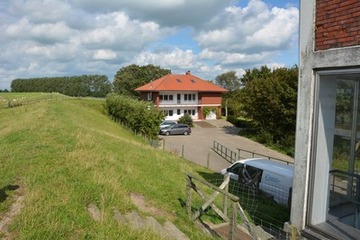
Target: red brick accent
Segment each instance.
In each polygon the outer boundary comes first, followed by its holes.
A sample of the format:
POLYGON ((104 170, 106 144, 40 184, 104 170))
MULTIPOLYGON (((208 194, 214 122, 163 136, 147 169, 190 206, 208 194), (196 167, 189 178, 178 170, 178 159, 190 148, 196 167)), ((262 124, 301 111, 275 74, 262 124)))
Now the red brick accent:
POLYGON ((316 0, 315 45, 315 50, 325 50, 333 48, 349 47, 350 46, 360 45, 360 0, 316 0))

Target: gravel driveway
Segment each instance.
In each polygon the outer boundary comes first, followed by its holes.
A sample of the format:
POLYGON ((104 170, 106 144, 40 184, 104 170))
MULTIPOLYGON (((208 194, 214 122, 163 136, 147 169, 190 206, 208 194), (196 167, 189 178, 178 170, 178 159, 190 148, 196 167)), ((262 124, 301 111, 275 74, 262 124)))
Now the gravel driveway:
MULTIPOLYGON (((229 149, 237 153, 237 148, 268 156, 272 158, 281 159, 293 162, 293 159, 287 156, 267 148, 263 145, 238 135, 240 129, 234 126, 230 123, 224 120, 206 120, 208 121, 194 122, 191 135, 185 136, 181 135, 159 136, 164 139, 165 150, 175 153, 193 162, 203 166, 208 167, 212 170, 217 172, 222 169, 230 165, 230 164, 211 149, 214 141, 215 141, 225 146, 229 149)), ((250 155, 245 157, 252 157, 250 155)))

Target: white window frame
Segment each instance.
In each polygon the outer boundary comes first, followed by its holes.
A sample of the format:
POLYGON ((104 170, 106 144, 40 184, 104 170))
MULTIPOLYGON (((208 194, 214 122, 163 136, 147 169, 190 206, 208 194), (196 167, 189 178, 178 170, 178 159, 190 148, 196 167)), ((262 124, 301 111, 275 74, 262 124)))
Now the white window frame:
MULTIPOLYGON (((317 71, 316 74, 315 95, 313 139, 310 161, 310 170, 309 174, 310 186, 308 200, 308 213, 306 217, 306 226, 317 228, 324 224, 326 225, 329 218, 330 177, 330 172, 332 165, 335 129, 336 105, 336 86, 338 77, 355 75, 357 83, 356 91, 359 91, 360 79, 358 75, 360 76, 360 69, 348 69, 342 70, 337 70, 317 71)), ((353 111, 357 112, 359 108, 353 111)), ((319 228, 321 232, 323 229, 319 228)))

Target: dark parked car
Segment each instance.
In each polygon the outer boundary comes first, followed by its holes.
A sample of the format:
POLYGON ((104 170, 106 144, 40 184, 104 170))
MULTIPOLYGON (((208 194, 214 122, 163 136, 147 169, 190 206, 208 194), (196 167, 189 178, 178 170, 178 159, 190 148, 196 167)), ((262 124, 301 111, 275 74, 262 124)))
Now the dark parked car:
POLYGON ((173 124, 173 125, 160 129, 160 134, 165 135, 179 135, 177 134, 189 135, 191 132, 191 128, 186 124, 173 124))

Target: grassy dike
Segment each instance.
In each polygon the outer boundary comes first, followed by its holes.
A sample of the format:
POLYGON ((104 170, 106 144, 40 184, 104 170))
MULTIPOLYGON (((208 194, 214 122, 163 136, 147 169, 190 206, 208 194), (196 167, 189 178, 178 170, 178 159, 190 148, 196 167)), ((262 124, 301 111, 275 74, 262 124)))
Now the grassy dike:
MULTIPOLYGON (((136 208, 130 200, 130 193, 143 194, 147 202, 165 212, 166 216, 159 217, 158 221, 171 220, 191 239, 207 239, 192 223, 187 221, 186 211, 180 204, 179 199, 185 200, 185 171, 195 174, 199 171, 206 172, 206 170, 174 155, 150 147, 139 138, 109 119, 103 109, 103 100, 78 99, 42 101, 17 107, 0 109, 0 189, 10 185, 19 185, 24 199, 23 206, 19 215, 14 218, 9 230, 14 238, 19 239, 158 239, 158 236, 148 231, 134 230, 127 225, 119 224, 113 217, 113 208, 117 208, 120 212, 128 212, 136 208), (102 210, 102 222, 95 222, 90 216, 87 210, 88 203, 95 203, 102 210)), ((0 219, 9 209, 15 197, 14 191, 6 191, 6 200, 0 202, 0 219)))

